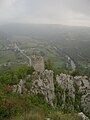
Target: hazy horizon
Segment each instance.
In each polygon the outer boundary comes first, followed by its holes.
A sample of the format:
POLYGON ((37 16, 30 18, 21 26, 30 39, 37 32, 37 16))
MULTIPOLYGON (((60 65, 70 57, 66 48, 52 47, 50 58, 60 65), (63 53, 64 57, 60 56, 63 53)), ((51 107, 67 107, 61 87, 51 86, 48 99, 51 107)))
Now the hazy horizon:
POLYGON ((58 24, 74 26, 86 26, 90 27, 90 6, 90 1, 88 0, 54 0, 20 0, 0 0, 0 24, 16 23, 27 24, 58 24))

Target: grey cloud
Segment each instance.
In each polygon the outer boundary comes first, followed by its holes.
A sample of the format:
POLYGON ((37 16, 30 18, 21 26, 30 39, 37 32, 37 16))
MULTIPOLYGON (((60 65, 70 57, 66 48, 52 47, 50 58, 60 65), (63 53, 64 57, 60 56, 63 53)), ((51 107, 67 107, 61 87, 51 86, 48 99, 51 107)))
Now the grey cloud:
POLYGON ((76 25, 89 25, 90 27, 90 21, 89 23, 90 17, 90 0, 0 0, 0 22, 4 21, 5 22, 12 22, 29 23, 46 23, 59 24, 76 25))

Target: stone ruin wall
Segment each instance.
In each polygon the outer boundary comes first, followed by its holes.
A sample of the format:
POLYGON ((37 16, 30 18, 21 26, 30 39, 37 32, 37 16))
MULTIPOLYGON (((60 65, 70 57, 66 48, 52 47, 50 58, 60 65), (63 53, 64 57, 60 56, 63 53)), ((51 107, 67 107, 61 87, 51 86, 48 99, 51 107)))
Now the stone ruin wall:
POLYGON ((34 67, 35 71, 39 72, 43 72, 44 70, 44 60, 42 56, 38 56, 34 55, 31 57, 32 61, 32 66, 34 67))

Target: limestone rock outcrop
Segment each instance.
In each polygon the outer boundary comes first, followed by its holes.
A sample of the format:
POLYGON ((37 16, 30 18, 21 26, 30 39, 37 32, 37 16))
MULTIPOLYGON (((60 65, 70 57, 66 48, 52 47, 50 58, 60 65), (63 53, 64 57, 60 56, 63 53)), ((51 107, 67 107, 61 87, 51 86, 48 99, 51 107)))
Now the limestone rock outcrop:
POLYGON ((18 92, 16 93, 22 94, 23 92, 25 82, 26 81, 21 79, 19 83, 20 84, 14 85, 13 86, 13 92, 18 92))
POLYGON ((80 99, 81 101, 81 106, 84 112, 89 112, 90 110, 90 81, 88 77, 86 76, 78 76, 72 77, 72 76, 61 73, 60 75, 57 75, 56 80, 58 84, 60 87, 61 88, 64 90, 63 97, 63 102, 64 100, 63 105, 63 107, 65 103, 66 95, 69 94, 67 95, 73 99, 73 103, 76 97, 75 95, 77 91, 76 90, 75 86, 79 87, 78 88, 78 92, 82 94, 80 95, 82 95, 80 99), (69 92, 65 93, 66 89, 68 91, 69 92))
POLYGON ((13 92, 16 92, 21 94, 25 92, 26 93, 31 93, 36 95, 40 95, 39 94, 44 96, 45 100, 52 106, 54 106, 53 103, 53 102, 57 97, 59 98, 58 100, 60 107, 65 108, 65 107, 71 110, 75 109, 74 108, 75 101, 77 96, 76 95, 77 90, 76 90, 75 86, 77 86, 79 94, 80 93, 81 93, 80 100, 79 98, 81 105, 81 106, 84 112, 89 112, 90 110, 90 79, 88 77, 84 76, 78 76, 72 77, 72 76, 61 73, 61 74, 56 76, 56 80, 54 80, 53 73, 53 71, 51 70, 45 70, 41 72, 35 71, 32 75, 26 76, 28 77, 24 80, 21 79, 19 83, 20 84, 14 85, 13 86, 13 92), (32 83, 32 85, 29 89, 25 87, 25 83, 26 84, 28 80, 32 83), (56 94, 56 89, 60 90, 59 91, 58 90, 56 94), (57 83, 57 86, 54 85, 57 83), (60 102, 59 100, 61 100, 61 103, 60 102), (62 103, 62 106, 61 104, 62 103))
POLYGON ((78 76, 74 77, 74 84, 76 84, 79 88, 80 92, 85 93, 90 93, 90 81, 87 76, 78 76))
POLYGON ((90 93, 86 93, 88 94, 83 95, 81 99, 81 104, 83 108, 84 113, 85 112, 89 112, 90 110, 90 93))
POLYGON ((81 100, 81 107, 82 107, 84 112, 89 112, 90 110, 90 81, 88 77, 86 76, 78 76, 74 77, 74 85, 75 83, 78 87, 79 89, 79 93, 80 91, 82 95, 81 100))
POLYGON ((33 81, 33 84, 31 90, 30 90, 32 93, 37 95, 38 94, 42 94, 45 98, 48 103, 52 106, 53 106, 53 100, 55 96, 54 92, 54 88, 53 75, 53 71, 49 70, 45 70, 44 72, 40 73, 39 78, 38 79, 33 81))
POLYGON ((83 120, 90 120, 83 112, 78 113, 78 117, 79 115, 82 119, 83 120))
POLYGON ((69 75, 68 75, 61 73, 61 74, 56 76, 56 83, 57 81, 59 88, 60 86, 61 92, 59 93, 63 95, 59 95, 62 97, 60 99, 64 100, 62 102, 62 106, 61 104, 62 108, 65 108, 66 107, 70 110, 74 110, 74 108, 73 104, 75 100, 75 92, 74 83, 72 77, 69 75))
POLYGON ((46 70, 42 72, 37 73, 39 72, 35 71, 33 74, 33 75, 28 77, 28 75, 26 79, 27 79, 26 81, 21 79, 19 83, 20 84, 14 85, 13 86, 13 92, 17 92, 17 93, 21 94, 25 92, 27 93, 31 93, 37 95, 41 94, 42 95, 43 95, 46 101, 52 106, 53 106, 53 101, 55 97, 54 88, 53 73, 53 71, 51 70, 46 70), (25 88, 25 85, 28 79, 31 79, 30 77, 32 77, 33 78, 32 83, 32 87, 31 88, 27 90, 27 88, 25 88))
POLYGON ((56 80, 59 86, 64 90, 68 89, 68 95, 74 98, 75 98, 74 92, 75 93, 74 83, 72 77, 69 75, 68 75, 61 73, 59 77, 57 74, 56 79, 56 80))

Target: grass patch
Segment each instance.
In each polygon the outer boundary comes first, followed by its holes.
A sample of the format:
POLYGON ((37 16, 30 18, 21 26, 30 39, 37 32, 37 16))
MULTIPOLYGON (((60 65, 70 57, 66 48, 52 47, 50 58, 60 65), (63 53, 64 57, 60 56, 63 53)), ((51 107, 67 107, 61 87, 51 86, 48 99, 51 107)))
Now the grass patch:
POLYGON ((13 61, 17 59, 16 58, 15 53, 9 50, 5 51, 1 51, 0 54, 0 64, 1 64, 5 63, 9 61, 13 61))
POLYGON ((44 113, 44 111, 40 111, 40 109, 36 109, 38 110, 34 110, 29 113, 28 113, 21 115, 18 116, 11 119, 12 120, 48 120, 48 118, 51 120, 82 120, 76 113, 70 114, 64 114, 58 111, 59 112, 54 111, 56 112, 50 112, 47 114, 44 113))

